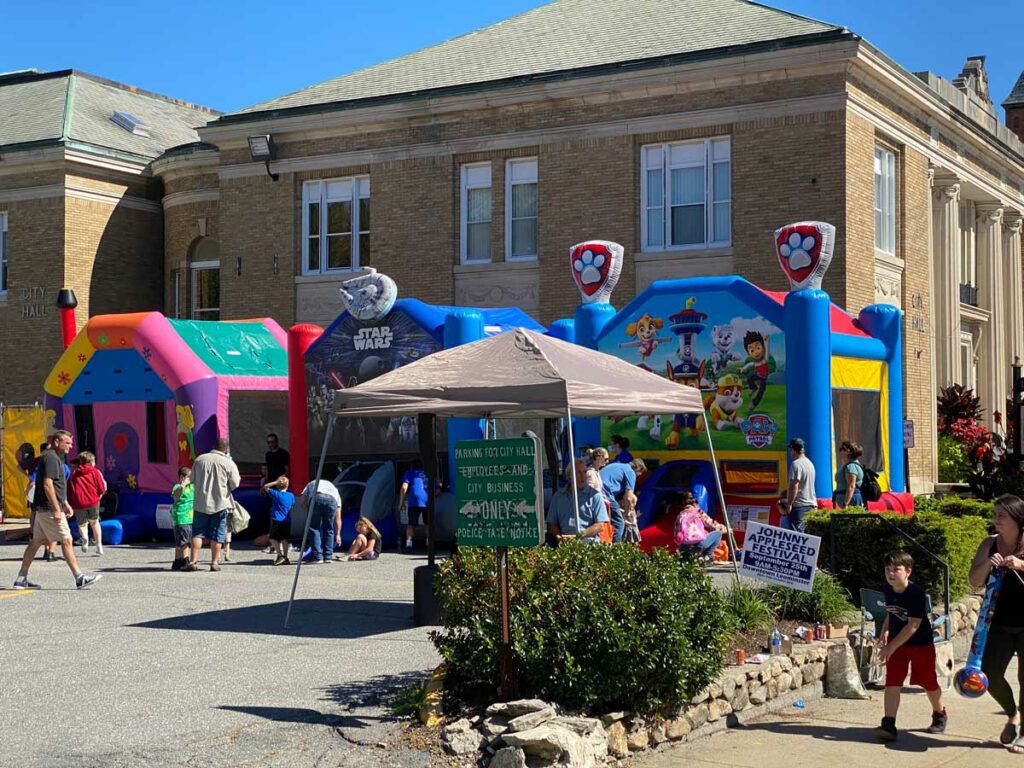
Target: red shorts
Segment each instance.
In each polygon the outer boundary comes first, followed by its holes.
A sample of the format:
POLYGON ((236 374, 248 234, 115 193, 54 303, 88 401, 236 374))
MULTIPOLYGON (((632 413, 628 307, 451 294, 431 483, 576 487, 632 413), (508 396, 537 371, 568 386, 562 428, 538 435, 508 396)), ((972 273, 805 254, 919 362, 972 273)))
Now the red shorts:
POLYGON ((904 645, 897 649, 887 661, 885 687, 902 687, 909 669, 911 685, 919 686, 928 691, 933 691, 939 688, 936 671, 936 656, 934 644, 909 646, 904 645))

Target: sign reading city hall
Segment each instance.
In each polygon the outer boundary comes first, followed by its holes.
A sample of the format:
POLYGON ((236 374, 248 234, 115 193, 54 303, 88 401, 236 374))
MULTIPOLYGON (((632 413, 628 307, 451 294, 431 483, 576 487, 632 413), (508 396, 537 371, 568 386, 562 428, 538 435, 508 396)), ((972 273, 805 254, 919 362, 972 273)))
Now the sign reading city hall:
POLYGON ((509 547, 535 546, 543 541, 543 492, 540 462, 541 452, 539 440, 530 437, 508 439, 458 441, 455 450, 457 517, 457 541, 462 546, 509 547))
POLYGON ((740 570, 743 575, 811 593, 822 538, 797 531, 779 528, 752 521, 748 521, 746 528, 740 570))

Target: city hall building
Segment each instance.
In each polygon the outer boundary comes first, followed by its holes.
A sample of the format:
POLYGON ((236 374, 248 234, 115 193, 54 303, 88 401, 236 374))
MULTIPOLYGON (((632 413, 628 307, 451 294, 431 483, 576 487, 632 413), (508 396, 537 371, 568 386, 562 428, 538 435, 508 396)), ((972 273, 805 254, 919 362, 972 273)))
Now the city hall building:
MULTIPOLYGON (((620 307, 655 279, 736 273, 772 291, 788 288, 772 250, 774 229, 807 218, 837 226, 835 255, 823 287, 852 314, 869 303, 888 302, 905 311, 906 414, 917 426, 910 471, 914 490, 929 490, 935 478, 934 400, 938 388, 957 381, 977 388, 987 411, 1004 410, 1014 356, 1024 355, 1020 230, 1024 201, 1024 145, 997 117, 981 56, 969 58, 955 79, 907 71, 850 30, 741 0, 709 0, 699 4, 669 0, 560 0, 421 51, 220 117, 206 114, 190 138, 166 149, 137 178, 159 192, 162 222, 162 297, 141 297, 172 316, 222 320, 269 314, 282 323, 328 323, 339 314, 339 284, 369 265, 395 278, 401 295, 441 304, 520 307, 546 323, 572 314, 578 298, 568 273, 568 246, 586 238, 612 239, 625 247, 625 265, 612 302, 620 307)), ((13 247, 19 225, 13 212, 8 217, 13 302, 16 264, 29 253, 13 247)), ((1024 135, 1023 82, 1004 104, 1024 135)), ((50 360, 32 374, 41 382, 50 360)))

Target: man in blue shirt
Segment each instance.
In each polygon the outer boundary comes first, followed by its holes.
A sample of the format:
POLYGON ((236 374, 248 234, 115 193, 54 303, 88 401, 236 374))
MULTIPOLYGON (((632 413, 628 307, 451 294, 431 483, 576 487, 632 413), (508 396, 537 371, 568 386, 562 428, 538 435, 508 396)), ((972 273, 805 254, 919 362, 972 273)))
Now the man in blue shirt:
POLYGON ((571 486, 566 486, 558 490, 551 499, 546 520, 550 540, 554 539, 555 544, 581 537, 586 542, 598 543, 601 528, 608 520, 603 497, 592 487, 585 485, 586 468, 582 460, 575 460, 573 467, 566 467, 566 476, 571 479, 570 471, 575 470, 577 490, 579 526, 577 529, 577 515, 573 505, 571 486))
POLYGON ((290 565, 289 552, 291 529, 291 520, 290 515, 295 503, 295 495, 289 490, 289 481, 287 475, 281 475, 276 479, 263 485, 262 490, 269 498, 271 502, 271 522, 269 534, 269 539, 277 556, 272 564, 276 566, 290 565))
POLYGON ((611 505, 611 521, 613 528, 613 540, 616 544, 621 541, 625 523, 622 507, 623 503, 630 508, 635 507, 636 498, 634 492, 636 481, 636 473, 630 465, 618 463, 609 463, 609 453, 604 447, 594 449, 593 456, 593 466, 599 472, 602 482, 604 495, 611 505))

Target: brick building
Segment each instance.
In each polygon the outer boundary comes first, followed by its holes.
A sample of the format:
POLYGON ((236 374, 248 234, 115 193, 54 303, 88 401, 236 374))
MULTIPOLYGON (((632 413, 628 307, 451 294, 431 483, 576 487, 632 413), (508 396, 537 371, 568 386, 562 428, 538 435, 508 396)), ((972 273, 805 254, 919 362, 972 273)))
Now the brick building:
POLYGON ((0 400, 8 404, 41 401, 42 382, 61 351, 59 323, 55 307, 57 291, 66 286, 75 290, 79 303, 76 313, 79 326, 93 314, 161 308, 163 246, 162 182, 148 171, 149 163, 168 148, 197 139, 194 128, 216 117, 216 113, 72 70, 43 73, 34 70, 0 75, 0 360, 0 400))

